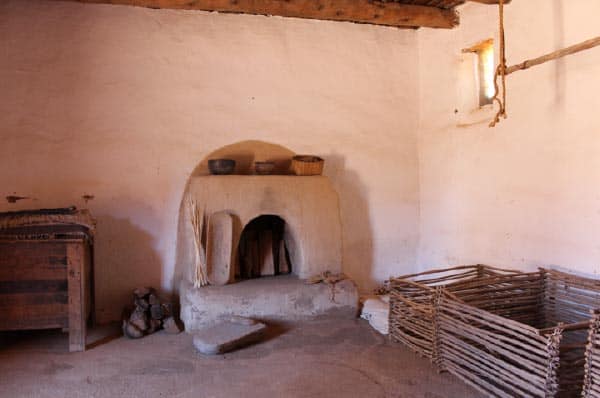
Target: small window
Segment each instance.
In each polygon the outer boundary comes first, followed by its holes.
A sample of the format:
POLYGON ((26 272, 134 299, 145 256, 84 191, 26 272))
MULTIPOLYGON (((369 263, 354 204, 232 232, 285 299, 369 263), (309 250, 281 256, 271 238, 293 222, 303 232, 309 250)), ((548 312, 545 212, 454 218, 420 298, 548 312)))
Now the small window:
POLYGON ((463 49, 463 53, 474 53, 476 56, 474 60, 477 64, 475 68, 477 85, 479 89, 479 107, 493 103, 492 99, 495 93, 494 82, 495 73, 494 60, 494 43, 493 39, 487 39, 469 48, 463 49))

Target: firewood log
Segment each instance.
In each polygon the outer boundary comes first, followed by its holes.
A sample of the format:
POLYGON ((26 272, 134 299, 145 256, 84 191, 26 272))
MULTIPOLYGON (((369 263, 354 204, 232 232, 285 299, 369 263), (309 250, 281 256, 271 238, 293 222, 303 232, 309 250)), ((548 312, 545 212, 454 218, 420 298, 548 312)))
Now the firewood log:
POLYGON ((158 296, 154 293, 150 293, 148 297, 148 303, 151 305, 155 305, 160 304, 160 300, 158 296))
POLYGON ((177 334, 183 331, 183 326, 181 323, 181 321, 177 320, 173 317, 168 317, 164 319, 163 324, 163 328, 167 333, 172 334, 177 334))
POLYGON ((145 298, 136 297, 135 296, 134 301, 135 306, 140 308, 144 310, 146 310, 148 309, 150 304, 149 303, 145 298))
POLYGON ((129 319, 129 323, 135 326, 139 329, 144 332, 149 328, 148 315, 147 317, 146 312, 139 307, 135 307, 137 308, 131 314, 129 319))
POLYGON ((156 304, 151 306, 150 307, 150 312, 151 318, 156 320, 160 320, 164 317, 163 308, 160 304, 156 304))
POLYGON ((174 313, 173 308, 173 304, 171 303, 162 303, 161 306, 162 306, 163 316, 165 318, 172 316, 174 313))
POLYGON ((152 293, 154 293, 154 289, 151 287, 138 287, 140 288, 136 288, 133 292, 134 296, 141 298, 143 298, 149 294, 152 293))
POLYGON ((160 329, 162 325, 162 321, 158 319, 150 319, 149 322, 149 327, 147 331, 146 330, 147 334, 151 334, 160 329))
POLYGON ((122 328, 123 332, 124 335, 129 338, 135 339, 140 338, 144 336, 144 332, 128 321, 127 320, 123 320, 122 328))

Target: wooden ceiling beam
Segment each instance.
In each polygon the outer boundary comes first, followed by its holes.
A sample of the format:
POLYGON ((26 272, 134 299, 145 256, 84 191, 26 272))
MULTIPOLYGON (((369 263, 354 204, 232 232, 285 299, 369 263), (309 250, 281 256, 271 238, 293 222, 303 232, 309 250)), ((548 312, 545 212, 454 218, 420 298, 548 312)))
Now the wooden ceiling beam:
MULTIPOLYGON (((491 5, 495 5, 499 4, 499 0, 467 0, 473 2, 474 2, 491 5)), ((511 0, 505 0, 504 3, 507 4, 511 2, 511 0)))
POLYGON ((453 9, 445 10, 440 8, 374 0, 70 0, 81 2, 126 5, 154 8, 181 9, 253 14, 352 22, 398 27, 415 27, 452 28, 458 25, 459 21, 458 15, 453 9))

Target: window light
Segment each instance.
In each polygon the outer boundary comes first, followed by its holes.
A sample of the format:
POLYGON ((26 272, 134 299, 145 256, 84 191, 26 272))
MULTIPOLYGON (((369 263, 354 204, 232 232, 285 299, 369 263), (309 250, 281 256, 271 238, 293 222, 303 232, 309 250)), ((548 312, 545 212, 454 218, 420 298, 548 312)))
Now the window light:
POLYGON ((495 73, 494 56, 494 43, 493 39, 487 39, 469 48, 463 49, 463 52, 475 53, 477 65, 476 69, 476 78, 479 89, 479 106, 487 105, 492 103, 492 99, 495 93, 494 82, 495 73))

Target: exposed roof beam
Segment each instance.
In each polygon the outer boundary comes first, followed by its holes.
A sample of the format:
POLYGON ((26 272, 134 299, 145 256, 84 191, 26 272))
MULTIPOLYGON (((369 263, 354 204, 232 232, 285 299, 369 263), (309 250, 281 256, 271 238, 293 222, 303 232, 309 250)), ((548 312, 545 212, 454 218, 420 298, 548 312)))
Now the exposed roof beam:
POLYGON ((155 8, 184 9, 265 15, 354 22, 397 27, 415 27, 452 28, 458 25, 459 21, 458 14, 453 10, 444 10, 436 7, 432 7, 371 0, 71 0, 88 3, 101 3, 127 5, 155 8))
MULTIPOLYGON (((468 0, 468 1, 481 3, 491 5, 498 4, 499 2, 499 0, 468 0)), ((507 4, 511 2, 511 0, 505 0, 504 3, 507 4)))

